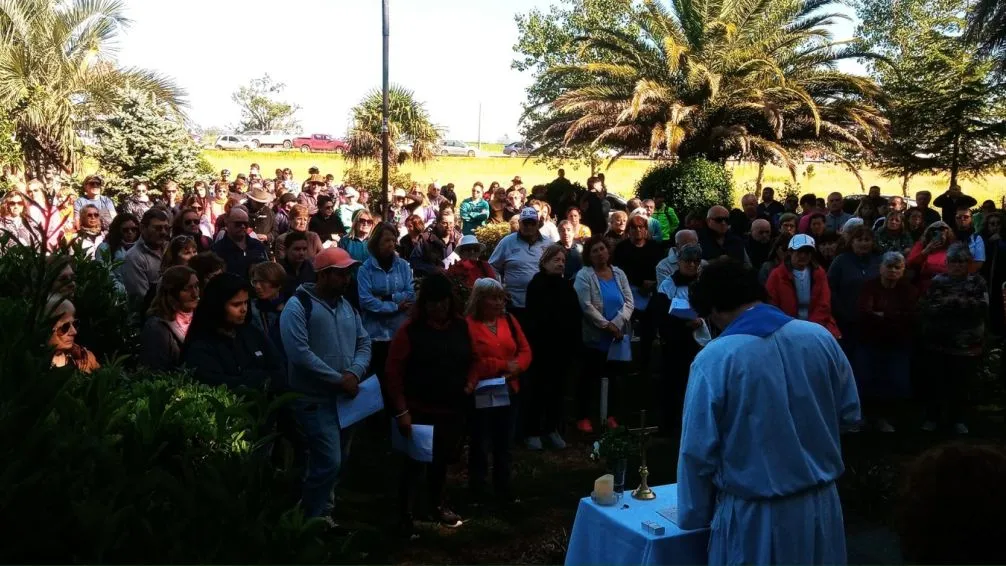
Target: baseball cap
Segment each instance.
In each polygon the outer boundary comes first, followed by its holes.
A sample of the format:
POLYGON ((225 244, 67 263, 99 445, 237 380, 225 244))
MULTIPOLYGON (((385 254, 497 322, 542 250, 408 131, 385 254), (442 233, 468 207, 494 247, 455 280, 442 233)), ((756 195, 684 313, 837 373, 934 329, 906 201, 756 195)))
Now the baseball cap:
POLYGON ((104 184, 103 178, 99 175, 90 175, 84 179, 83 184, 85 186, 90 183, 94 182, 100 185, 104 184))
POLYGON ((358 262, 351 257, 347 251, 337 247, 330 247, 317 254, 313 261, 313 266, 316 273, 326 269, 331 268, 346 269, 358 263, 358 262))
POLYGON ((352 187, 347 187, 344 192, 345 196, 348 197, 359 197, 359 194, 357 190, 352 187))
POLYGON ((687 261, 702 260, 702 249, 700 245, 690 243, 683 246, 678 251, 677 256, 679 261, 687 261))
POLYGON ((527 207, 522 209, 519 216, 519 222, 532 221, 537 222, 539 219, 538 213, 533 207, 527 207))
POLYGON ((807 247, 813 248, 816 246, 815 241, 811 236, 804 234, 796 234, 791 239, 788 245, 788 250, 798 250, 807 247))
POLYGON ((393 192, 393 197, 396 198, 405 198, 406 196, 406 192, 404 189, 400 188, 396 188, 393 192))

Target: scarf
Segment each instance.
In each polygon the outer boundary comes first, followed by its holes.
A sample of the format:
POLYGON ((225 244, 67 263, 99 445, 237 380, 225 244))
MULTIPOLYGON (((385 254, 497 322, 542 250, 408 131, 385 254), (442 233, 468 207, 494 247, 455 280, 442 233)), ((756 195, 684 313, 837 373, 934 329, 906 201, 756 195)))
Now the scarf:
POLYGON ((174 322, 177 326, 182 336, 183 340, 186 337, 193 318, 194 313, 177 312, 175 316, 174 322))

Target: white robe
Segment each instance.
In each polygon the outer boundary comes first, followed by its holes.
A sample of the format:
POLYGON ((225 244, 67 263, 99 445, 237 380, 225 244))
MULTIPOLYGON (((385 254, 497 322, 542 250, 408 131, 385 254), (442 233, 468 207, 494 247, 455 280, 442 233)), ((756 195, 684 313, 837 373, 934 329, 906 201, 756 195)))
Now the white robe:
POLYGON ((846 556, 842 511, 834 481, 844 472, 839 438, 840 428, 860 421, 860 404, 850 364, 834 338, 821 325, 792 319, 774 307, 759 304, 737 318, 720 336, 708 344, 693 362, 687 388, 678 471, 678 498, 680 526, 689 530, 710 526, 709 564, 845 564, 846 556))

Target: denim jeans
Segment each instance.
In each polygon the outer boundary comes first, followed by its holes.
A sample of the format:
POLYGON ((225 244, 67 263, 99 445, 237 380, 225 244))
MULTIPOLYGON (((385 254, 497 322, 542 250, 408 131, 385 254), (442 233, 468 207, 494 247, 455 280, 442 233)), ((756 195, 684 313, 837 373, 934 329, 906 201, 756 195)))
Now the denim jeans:
POLYGON ((307 517, 322 517, 330 514, 334 505, 334 490, 338 482, 342 465, 348 456, 351 438, 350 431, 341 431, 338 422, 335 399, 322 400, 298 399, 293 403, 296 416, 306 439, 308 456, 302 485, 301 504, 307 517))

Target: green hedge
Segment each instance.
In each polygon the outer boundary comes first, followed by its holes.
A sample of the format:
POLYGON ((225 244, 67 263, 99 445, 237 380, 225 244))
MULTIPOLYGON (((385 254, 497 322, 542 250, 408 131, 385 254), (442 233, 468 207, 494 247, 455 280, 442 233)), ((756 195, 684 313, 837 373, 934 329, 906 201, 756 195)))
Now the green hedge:
POLYGON ((305 519, 296 504, 294 472, 272 466, 268 448, 275 440, 265 423, 289 398, 272 399, 262 392, 237 393, 196 383, 183 373, 157 374, 126 370, 123 360, 109 361, 110 355, 136 353, 113 343, 124 335, 134 337, 127 316, 99 263, 78 264, 76 307, 82 320, 79 340, 105 349, 98 354, 104 368, 88 376, 51 367, 51 353, 46 344, 53 325, 43 313, 48 288, 56 277, 55 268, 29 249, 15 248, 0 257, 0 329, 0 416, 0 504, 4 518, 4 542, 0 547, 0 561, 6 563, 79 562, 176 563, 264 563, 319 562, 331 558, 321 540, 322 521, 305 519))
POLYGON ((734 200, 734 191, 731 173, 722 165, 700 158, 689 158, 673 164, 662 164, 653 166, 637 183, 637 193, 640 198, 653 198, 662 195, 667 203, 682 217, 692 211, 704 212, 710 207, 717 204, 732 208, 734 200))

